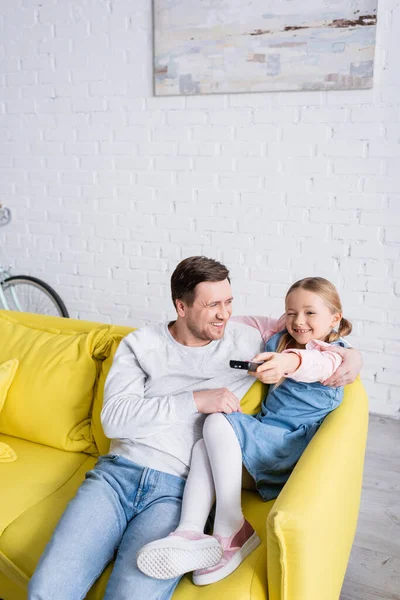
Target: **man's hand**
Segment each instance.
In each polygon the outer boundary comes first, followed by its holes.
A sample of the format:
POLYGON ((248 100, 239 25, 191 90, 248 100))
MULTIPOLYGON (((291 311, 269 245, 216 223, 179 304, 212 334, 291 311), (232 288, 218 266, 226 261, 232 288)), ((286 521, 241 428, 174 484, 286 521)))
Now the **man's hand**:
POLYGON ((338 346, 331 345, 326 347, 321 346, 319 349, 322 351, 336 352, 342 356, 343 360, 341 365, 331 377, 323 382, 323 385, 334 387, 341 387, 353 382, 356 378, 360 371, 362 366, 362 357, 360 352, 352 347, 348 349, 338 346))
POLYGON ((252 361, 253 362, 267 361, 260 365, 255 372, 248 372, 253 376, 260 380, 261 382, 266 384, 277 383, 285 374, 289 374, 295 371, 300 366, 300 359, 298 355, 294 353, 284 353, 267 352, 256 355, 252 361))
POLYGON ((239 399, 227 388, 217 388, 219 389, 214 389, 195 392, 193 394, 194 399, 197 409, 200 413, 210 414, 213 413, 222 412, 228 414, 235 412, 242 412, 239 399))

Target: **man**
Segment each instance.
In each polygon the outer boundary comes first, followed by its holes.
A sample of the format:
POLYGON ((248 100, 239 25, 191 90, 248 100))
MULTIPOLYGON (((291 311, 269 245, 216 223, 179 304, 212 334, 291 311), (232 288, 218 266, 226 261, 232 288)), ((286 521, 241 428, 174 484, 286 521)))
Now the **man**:
MULTIPOLYGON (((136 598, 150 600, 170 598, 180 578, 164 580, 150 578, 139 571, 136 564, 136 553, 145 544, 165 536, 176 528, 179 521, 182 496, 194 443, 202 437, 202 426, 206 414, 221 412, 229 413, 240 410, 240 400, 255 380, 246 373, 229 368, 229 359, 249 360, 262 349, 261 337, 257 329, 242 323, 228 323, 232 310, 232 295, 228 269, 213 259, 197 256, 184 260, 178 265, 171 278, 172 297, 177 313, 175 322, 147 326, 130 334, 123 339, 117 351, 106 383, 102 416, 104 431, 111 440, 110 454, 100 457, 94 469, 88 473, 76 496, 68 506, 49 543, 30 582, 28 597, 32 600, 76 600, 83 598, 115 554, 115 564, 107 586, 105 600, 122 600, 136 598)), ((361 362, 357 351, 349 350, 344 360, 342 374, 350 371, 339 384, 347 383, 355 378, 361 362)), ((276 331, 277 321, 270 320, 276 331)))

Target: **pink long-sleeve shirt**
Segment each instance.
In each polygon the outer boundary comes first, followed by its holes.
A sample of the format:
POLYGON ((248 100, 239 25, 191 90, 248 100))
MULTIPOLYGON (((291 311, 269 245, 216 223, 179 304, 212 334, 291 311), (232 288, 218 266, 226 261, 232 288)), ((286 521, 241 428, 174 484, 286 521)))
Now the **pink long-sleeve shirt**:
MULTIPOLYGON (((286 375, 285 376, 297 381, 306 382, 313 382, 317 381, 322 382, 329 378, 338 368, 342 362, 342 357, 336 352, 327 350, 321 351, 320 348, 325 347, 330 347, 330 344, 319 340, 312 340, 306 344, 305 349, 288 349, 283 352, 292 352, 299 356, 301 362, 298 368, 293 372, 286 375)), ((232 317, 233 320, 244 323, 258 329, 264 341, 265 342, 278 332, 285 328, 285 318, 284 315, 278 319, 258 316, 248 316, 232 317)))

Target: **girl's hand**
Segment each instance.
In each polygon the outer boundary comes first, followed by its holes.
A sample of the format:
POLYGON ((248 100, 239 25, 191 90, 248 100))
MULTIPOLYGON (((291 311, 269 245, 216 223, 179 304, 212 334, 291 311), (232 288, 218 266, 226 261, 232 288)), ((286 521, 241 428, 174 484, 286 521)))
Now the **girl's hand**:
POLYGON ((249 373, 265 384, 276 383, 283 377, 295 371, 299 367, 301 360, 297 354, 292 352, 283 353, 267 352, 256 355, 251 361, 257 362, 266 361, 258 367, 256 371, 249 373))

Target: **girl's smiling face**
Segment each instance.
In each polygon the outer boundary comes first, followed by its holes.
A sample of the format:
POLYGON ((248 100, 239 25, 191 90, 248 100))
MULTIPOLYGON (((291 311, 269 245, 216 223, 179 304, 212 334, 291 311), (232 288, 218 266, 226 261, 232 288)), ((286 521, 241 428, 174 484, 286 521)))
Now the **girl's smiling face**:
POLYGON ((302 288, 296 288, 286 297, 286 327, 289 333, 294 339, 298 345, 304 347, 311 339, 324 340, 329 335, 333 328, 339 325, 342 315, 340 312, 333 313, 322 297, 314 293, 302 288))

